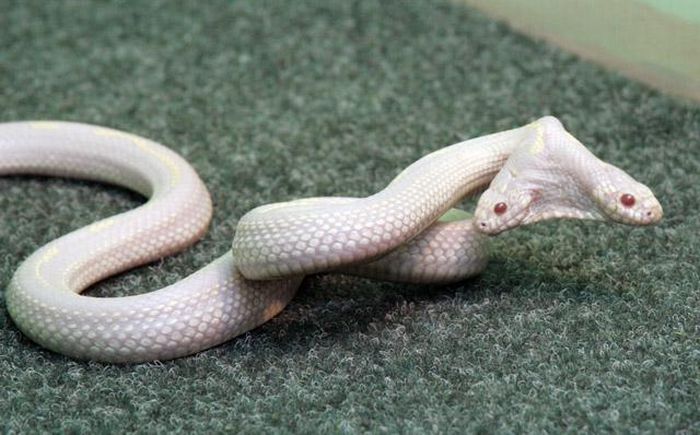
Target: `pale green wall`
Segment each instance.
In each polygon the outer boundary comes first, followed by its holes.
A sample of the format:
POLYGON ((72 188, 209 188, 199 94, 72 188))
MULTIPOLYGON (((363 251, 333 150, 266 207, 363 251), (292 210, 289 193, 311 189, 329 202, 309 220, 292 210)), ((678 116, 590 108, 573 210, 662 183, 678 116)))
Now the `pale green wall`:
POLYGON ((689 98, 700 100, 700 0, 454 0, 468 4, 507 22, 516 29, 541 38, 663 90, 689 98))
POLYGON ((637 0, 661 11, 695 23, 700 23, 700 0, 637 0))

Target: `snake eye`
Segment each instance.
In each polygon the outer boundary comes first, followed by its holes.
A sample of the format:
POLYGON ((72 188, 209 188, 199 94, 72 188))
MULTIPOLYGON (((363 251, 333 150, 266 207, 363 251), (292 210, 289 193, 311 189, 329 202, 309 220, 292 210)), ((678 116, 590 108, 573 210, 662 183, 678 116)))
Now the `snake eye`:
POLYGON ((620 201, 624 207, 631 207, 635 204, 636 200, 634 196, 633 195, 628 193, 621 194, 620 201))
POLYGON ((508 207, 507 208, 507 204, 503 202, 498 202, 494 207, 494 212, 499 215, 500 215, 506 212, 508 207))

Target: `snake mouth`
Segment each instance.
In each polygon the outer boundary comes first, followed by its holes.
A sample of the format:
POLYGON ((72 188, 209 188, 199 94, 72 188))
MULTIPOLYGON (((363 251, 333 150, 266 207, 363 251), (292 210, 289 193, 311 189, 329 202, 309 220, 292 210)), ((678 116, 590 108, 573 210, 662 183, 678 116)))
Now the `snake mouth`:
POLYGON ((662 206, 659 204, 658 206, 646 211, 643 216, 640 220, 640 225, 654 225, 658 223, 662 220, 664 212, 662 206))

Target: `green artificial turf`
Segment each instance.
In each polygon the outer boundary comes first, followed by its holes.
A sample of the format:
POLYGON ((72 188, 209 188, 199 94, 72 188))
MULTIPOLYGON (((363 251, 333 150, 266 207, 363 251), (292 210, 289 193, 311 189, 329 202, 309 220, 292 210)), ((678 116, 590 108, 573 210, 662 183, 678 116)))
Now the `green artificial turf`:
MULTIPOLYGON (((700 327, 699 256, 700 110, 513 32, 458 4, 414 1, 82 1, 0 0, 0 120, 59 119, 101 124, 153 138, 179 152, 194 165, 213 194, 216 214, 210 231, 201 243, 181 254, 102 283, 90 294, 117 295, 148 291, 179 280, 229 249, 238 216, 257 205, 294 198, 324 195, 363 196, 379 190, 404 167, 427 152, 463 139, 521 125, 551 113, 596 153, 651 186, 666 209, 662 225, 644 229, 588 222, 552 222, 514 231, 495 239, 491 264, 479 278, 447 287, 405 286, 337 276, 308 278, 294 302, 279 316, 261 328, 201 354, 171 362, 124 366, 77 362, 37 347, 15 329, 0 299, 0 430, 9 432, 174 431, 213 430, 327 432, 572 432, 581 430, 682 433, 700 431, 700 327)), ((33 177, 0 177, 0 287, 5 287, 15 269, 33 250, 64 233, 143 202, 136 194, 92 183, 33 177)))

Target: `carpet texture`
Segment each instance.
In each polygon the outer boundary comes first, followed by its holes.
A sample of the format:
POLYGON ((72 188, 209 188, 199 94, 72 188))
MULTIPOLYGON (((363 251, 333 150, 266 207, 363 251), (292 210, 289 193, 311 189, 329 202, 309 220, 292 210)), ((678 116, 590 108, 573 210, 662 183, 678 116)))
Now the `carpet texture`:
MULTIPOLYGON (((170 362, 123 366, 76 362, 33 345, 13 325, 0 298, 0 430, 67 432, 126 431, 153 433, 176 431, 437 433, 486 432, 689 432, 700 431, 700 324, 699 259, 700 108, 682 103, 548 46, 516 34, 465 7, 452 3, 408 1, 144 1, 0 1, 0 120, 57 119, 94 123, 133 132, 166 144, 192 162, 213 194, 216 215, 205 240, 183 253, 99 284, 90 295, 120 295, 149 291, 181 279, 229 249, 238 216, 259 204, 322 195, 368 195, 380 189, 405 166, 428 152, 463 139, 517 126, 549 113, 556 116, 593 151, 651 186, 667 211, 661 226, 641 229, 587 222, 553 222, 515 231, 496 238, 490 266, 479 278, 447 287, 404 286, 338 276, 308 278, 296 299, 282 314, 259 329, 199 355, 170 362)), ((91 183, 33 177, 4 177, 0 179, 0 288, 4 288, 22 259, 53 238, 98 219, 138 206, 144 199, 123 190, 91 183)))

